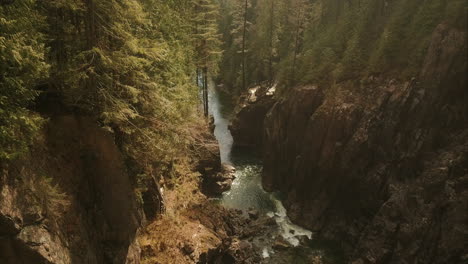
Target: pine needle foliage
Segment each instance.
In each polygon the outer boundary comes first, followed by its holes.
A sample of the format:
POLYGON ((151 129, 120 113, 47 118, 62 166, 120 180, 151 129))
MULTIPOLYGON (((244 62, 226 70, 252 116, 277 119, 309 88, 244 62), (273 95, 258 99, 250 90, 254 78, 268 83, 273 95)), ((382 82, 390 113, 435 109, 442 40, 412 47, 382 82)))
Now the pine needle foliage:
POLYGON ((0 92, 0 159, 13 158, 22 151, 26 151, 36 131, 40 129, 40 118, 28 110, 38 94, 38 86, 46 97, 52 94, 58 98, 66 112, 91 116, 98 120, 102 126, 114 133, 116 141, 126 156, 134 175, 151 175, 157 167, 170 167, 177 157, 186 155, 192 140, 191 123, 200 122, 197 110, 197 99, 198 89, 195 82, 196 68, 209 67, 211 74, 215 74, 221 52, 216 23, 219 15, 217 1, 211 0, 85 0, 81 1, 67 0, 16 0, 12 4, 0 5, 0 67, 1 71, 0 82, 2 88, 0 92), (193 31, 198 26, 198 32, 193 31))
MULTIPOLYGON (((458 0, 429 0, 425 1, 409 0, 382 1, 378 0, 363 0, 355 1, 333 0, 258 0, 253 2, 248 15, 251 29, 247 38, 249 42, 247 61, 247 72, 251 74, 246 78, 249 85, 265 81, 277 81, 284 88, 310 83, 331 83, 360 78, 372 74, 385 75, 391 78, 410 78, 416 75, 420 68, 432 34, 438 24, 443 23, 466 30, 466 18, 467 2, 458 0)), ((238 67, 241 55, 235 52, 237 44, 230 36, 223 35, 226 43, 224 55, 222 59, 220 81, 236 90, 240 86, 238 80, 241 74, 238 67)), ((224 20, 219 24, 222 29, 230 28, 234 34, 240 15, 236 13, 236 5, 240 0, 224 0, 222 10, 224 16, 231 16, 232 20, 224 20)))
POLYGON ((40 33, 39 28, 44 24, 44 17, 34 10, 34 1, 16 1, 8 5, 0 5, 0 159, 10 160, 24 153, 42 124, 42 119, 38 116, 31 113, 28 108, 38 94, 34 88, 36 84, 46 79, 48 71, 48 65, 45 61, 44 35, 40 33))

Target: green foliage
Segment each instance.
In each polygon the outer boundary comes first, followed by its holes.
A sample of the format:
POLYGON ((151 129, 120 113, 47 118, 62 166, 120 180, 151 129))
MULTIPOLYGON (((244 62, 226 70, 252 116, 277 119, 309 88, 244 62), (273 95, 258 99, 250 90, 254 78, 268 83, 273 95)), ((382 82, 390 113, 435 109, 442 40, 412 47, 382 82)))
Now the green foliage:
POLYGON ((252 26, 255 16, 255 7, 252 0, 226 0, 221 2, 221 17, 220 24, 224 32, 223 39, 223 56, 220 65, 220 73, 218 77, 218 81, 223 82, 240 92, 242 85, 243 72, 242 65, 250 65, 246 67, 245 74, 246 84, 251 82, 254 67, 249 58, 251 51, 251 42, 253 33, 252 26), (245 21, 245 38, 244 35, 244 19, 245 21))
POLYGON ((215 0, 194 0, 194 17, 193 21, 194 31, 194 37, 196 56, 196 64, 198 68, 208 68, 214 76, 217 73, 219 60, 222 53, 220 49, 221 44, 220 37, 217 26, 217 21, 219 17, 219 6, 215 0))
POLYGON ((114 133, 116 140, 135 172, 151 174, 154 166, 164 167, 172 162, 175 157, 185 155, 191 142, 189 123, 197 121, 197 88, 195 84, 196 67, 209 67, 211 72, 215 73, 220 53, 220 43, 215 22, 218 18, 216 0, 110 0, 106 1, 92 0, 83 1, 63 0, 38 1, 30 0, 18 1, 10 5, 0 6, 0 68, 1 72, 0 81, 2 88, 0 92, 0 158, 14 158, 26 150, 41 124, 39 115, 32 115, 29 109, 38 94, 34 88, 39 85, 45 97, 53 93, 67 111, 91 116, 95 118, 106 128, 114 133), (198 33, 193 32, 198 27, 198 33))
POLYGON ((45 50, 43 42, 43 35, 36 30, 43 23, 43 17, 32 9, 34 1, 17 1, 10 5, 0 6, 0 101, 0 159, 11 159, 26 151, 28 146, 41 125, 43 119, 30 113, 27 108, 39 93, 34 89, 39 81, 47 78, 48 66, 45 61, 44 54, 45 50))
POLYGON ((58 216, 62 215, 65 210, 70 206, 70 201, 68 197, 61 189, 58 185, 53 183, 53 179, 51 177, 36 175, 31 175, 29 179, 24 179, 24 183, 22 186, 22 198, 26 200, 25 204, 32 205, 36 205, 36 208, 30 206, 29 210, 36 210, 41 212, 51 219, 58 216))
MULTIPOLYGON (((331 1, 319 0, 312 1, 290 0, 259 0, 254 2, 249 18, 253 33, 248 35, 249 43, 248 71, 250 74, 248 80, 249 85, 270 79, 266 73, 266 63, 273 61, 273 79, 280 83, 280 88, 303 83, 327 83, 338 82, 349 79, 357 79, 369 74, 384 74, 390 77, 407 78, 418 74, 433 31, 441 23, 447 23, 454 27, 466 29, 466 1, 454 0, 431 0, 423 1, 411 0, 381 1, 370 0, 352 1, 335 0, 331 1), (301 24, 299 23, 302 10, 307 10, 301 24), (277 7, 273 13, 270 9, 272 5, 277 7), (273 33, 268 31, 273 27, 273 33)), ((241 55, 230 51, 235 44, 224 35, 227 46, 222 60, 220 81, 224 82, 229 86, 239 86, 235 80, 239 73, 233 68, 241 55)), ((226 0, 224 13, 233 12, 235 0, 226 0)), ((222 23, 223 30, 229 27, 222 23)), ((230 22, 232 28, 236 23, 230 22)))

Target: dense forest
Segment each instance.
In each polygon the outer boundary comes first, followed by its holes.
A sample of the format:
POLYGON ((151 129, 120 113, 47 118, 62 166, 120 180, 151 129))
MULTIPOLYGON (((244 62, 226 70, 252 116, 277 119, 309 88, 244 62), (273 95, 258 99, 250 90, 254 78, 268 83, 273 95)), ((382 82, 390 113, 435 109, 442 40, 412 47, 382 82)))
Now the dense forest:
POLYGON ((231 1, 221 1, 221 15, 220 28, 223 35, 223 48, 225 52, 221 62, 219 80, 234 89, 245 89, 249 86, 263 82, 279 82, 283 88, 297 85, 315 83, 331 83, 360 78, 365 76, 383 74, 389 77, 405 78, 415 76, 421 66, 425 52, 429 46, 430 37, 436 25, 443 21, 453 27, 462 29, 466 28, 466 5, 464 1, 384 1, 367 0, 353 1, 263 0, 231 1))
POLYGON ((139 174, 150 169, 147 164, 169 164, 177 154, 184 151, 190 139, 187 130, 197 113, 198 91, 195 80, 197 71, 203 71, 204 75, 216 71, 216 63, 220 54, 215 21, 217 6, 213 1, 58 1, 2 1, 1 7, 1 117, 0 156, 2 160, 11 160, 21 156, 34 141, 41 126, 46 122, 47 116, 66 112, 82 114, 96 118, 101 126, 114 132, 119 145, 129 160, 137 164, 139 174))
POLYGON ((359 264, 382 263, 463 263, 467 262, 468 175, 467 2, 463 0, 13 0, 0 0, 0 263, 14 264, 35 263, 59 264, 102 263, 148 264, 195 263, 268 263, 359 264))
POLYGON ((390 4, 386 1, 359 1, 355 3, 343 1, 260 0, 234 1, 162 1, 109 1, 105 3, 66 1, 48 1, 44 3, 33 1, 7 1, 2 4, 2 125, 2 159, 11 159, 23 152, 44 120, 29 110, 54 111, 37 107, 62 108, 99 117, 103 125, 119 131, 123 141, 151 151, 161 148, 145 140, 158 138, 170 145, 185 141, 160 132, 176 130, 188 120, 197 98, 196 82, 198 73, 215 77, 222 83, 239 92, 254 84, 265 82, 279 82, 284 87, 310 83, 333 83, 374 74, 384 74, 390 77, 406 78, 416 75, 429 44, 430 36, 435 26, 442 21, 456 28, 465 28, 465 1, 399 1, 390 4), (40 100, 52 100, 49 105, 40 100))
MULTIPOLYGON (((84 1, 64 0, 41 1, 29 0, 0 1, 0 165, 3 175, 27 201, 17 201, 24 205, 39 204, 40 210, 56 216, 64 215, 64 205, 84 204, 86 199, 95 194, 82 194, 70 187, 78 182, 69 179, 61 172, 53 172, 48 160, 40 160, 38 167, 27 163, 37 157, 53 158, 61 157, 64 165, 72 162, 84 163, 74 171, 80 171, 82 166, 98 170, 90 164, 97 154, 94 146, 87 147, 83 142, 95 136, 84 128, 96 126, 112 135, 113 140, 123 157, 123 161, 135 198, 139 205, 134 210, 141 207, 148 189, 160 196, 158 188, 149 185, 147 181, 170 179, 188 165, 183 165, 197 146, 206 124, 200 113, 199 86, 206 88, 206 76, 216 74, 221 51, 217 23, 219 4, 211 0, 137 0, 84 1), (56 126, 61 116, 85 117, 92 121, 77 120, 78 128, 69 123, 56 126), (62 143, 78 156, 71 159, 58 148, 50 147, 62 143), (78 129, 82 129, 83 135, 75 135, 74 139, 67 138, 78 129), (22 168, 32 169, 32 172, 19 172, 22 168), (70 141, 79 142, 76 146, 70 141)), ((162 210, 158 201, 150 211, 162 210)), ((95 213, 86 212, 92 220, 95 213)), ((7 263, 21 261, 6 259, 7 263)), ((66 210, 80 211, 74 208, 66 210)))

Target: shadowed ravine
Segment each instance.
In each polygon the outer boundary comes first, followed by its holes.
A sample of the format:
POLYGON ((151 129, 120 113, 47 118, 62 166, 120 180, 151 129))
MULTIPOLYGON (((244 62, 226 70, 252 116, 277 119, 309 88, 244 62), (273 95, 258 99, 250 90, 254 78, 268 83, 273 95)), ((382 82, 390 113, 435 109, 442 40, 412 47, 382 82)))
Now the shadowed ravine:
POLYGON ((240 209, 245 211, 254 210, 269 217, 274 217, 277 225, 272 227, 268 234, 263 234, 254 240, 255 244, 262 249, 262 253, 265 263, 292 263, 289 261, 294 261, 294 263, 310 263, 311 257, 316 256, 316 258, 321 259, 326 263, 341 263, 334 257, 324 256, 326 250, 314 240, 310 240, 312 237, 312 232, 292 223, 286 215, 286 211, 279 198, 280 194, 270 193, 266 192, 262 187, 261 182, 261 175, 262 165, 260 160, 254 156, 252 152, 248 150, 233 148, 233 140, 228 127, 234 108, 231 98, 225 93, 214 88, 212 81, 209 86, 209 109, 210 113, 214 118, 215 129, 214 133, 219 143, 221 155, 221 162, 230 164, 236 168, 236 178, 233 183, 231 190, 223 193, 222 197, 215 200, 228 208, 240 209), (275 252, 272 246, 279 234, 294 247, 282 252, 275 252))

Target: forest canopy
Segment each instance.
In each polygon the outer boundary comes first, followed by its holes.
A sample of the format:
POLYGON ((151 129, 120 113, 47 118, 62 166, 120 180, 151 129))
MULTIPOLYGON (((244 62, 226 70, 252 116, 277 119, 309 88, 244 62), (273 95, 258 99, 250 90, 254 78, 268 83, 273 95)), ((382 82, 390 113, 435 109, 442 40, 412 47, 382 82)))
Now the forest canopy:
POLYGON ((0 2, 0 118, 0 159, 12 159, 24 152, 47 117, 60 112, 71 112, 95 117, 103 126, 114 132, 119 142, 130 157, 142 163, 147 156, 164 160, 174 151, 180 151, 187 142, 186 124, 197 111, 198 89, 195 81, 198 68, 209 68, 209 72, 216 72, 219 55, 219 40, 215 23, 217 18, 217 1, 211 0, 112 0, 106 1, 86 0, 82 1, 64 0, 37 1, 32 0, 13 0, 0 2))
POLYGON ((312 83, 330 83, 353 79, 360 79, 363 75, 384 74, 390 77, 409 78, 416 75, 429 44, 430 37, 436 26, 442 22, 458 28, 466 28, 466 1, 458 0, 430 0, 426 1, 410 0, 387 1, 383 0, 362 0, 356 1, 330 0, 221 0, 221 16, 220 27, 223 34, 223 48, 225 52, 222 60, 219 81, 238 91, 262 82, 279 82, 281 87, 291 87, 296 85, 312 83))

